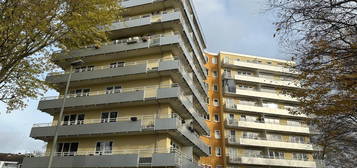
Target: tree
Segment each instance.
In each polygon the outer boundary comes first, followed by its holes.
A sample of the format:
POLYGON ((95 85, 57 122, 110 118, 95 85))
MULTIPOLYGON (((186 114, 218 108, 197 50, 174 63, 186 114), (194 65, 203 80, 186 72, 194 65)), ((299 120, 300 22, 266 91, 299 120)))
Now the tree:
POLYGON ((53 51, 60 49, 67 50, 90 44, 99 44, 107 40, 107 35, 104 31, 109 29, 110 24, 118 20, 120 15, 121 9, 118 0, 34 0, 0 0, 0 97, 0 101, 6 104, 8 111, 24 108, 26 105, 25 98, 35 98, 43 94, 48 87, 43 80, 42 74, 52 68, 51 60, 53 51))
POLYGON ((333 167, 352 167, 356 164, 357 124, 357 0, 315 0, 311 1, 305 0, 269 0, 270 9, 278 13, 278 21, 275 23, 277 28, 276 34, 283 45, 292 56, 293 60, 298 63, 290 67, 299 72, 297 78, 304 89, 289 91, 286 92, 301 101, 301 106, 292 113, 301 113, 315 116, 309 122, 319 128, 321 132, 315 139, 324 149, 321 153, 321 157, 326 159, 326 164, 333 167), (355 159, 345 159, 350 157, 355 159))

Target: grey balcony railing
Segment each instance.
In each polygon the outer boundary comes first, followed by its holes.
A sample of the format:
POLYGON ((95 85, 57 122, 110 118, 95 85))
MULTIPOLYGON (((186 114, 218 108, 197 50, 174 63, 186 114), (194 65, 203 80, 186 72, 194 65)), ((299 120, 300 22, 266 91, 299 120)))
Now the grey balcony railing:
MULTIPOLYGON (((196 19, 195 18, 193 13, 192 15, 189 9, 189 5, 190 6, 194 9, 194 7, 192 7, 192 2, 190 0, 186 1, 187 0, 183 0, 182 2, 190 23, 189 25, 191 25, 193 32, 196 38, 195 38, 197 42, 199 45, 200 49, 204 49, 203 45, 204 41, 204 37, 202 33, 202 31, 199 24, 196 26, 195 21, 194 21, 195 19, 198 23, 200 22, 196 19), (188 2, 190 3, 188 5, 187 1, 188 2), (197 30, 198 28, 199 32, 197 30), (201 37, 203 38, 200 38, 201 37)), ((206 61, 207 63, 207 59, 205 56, 204 58, 206 61)), ((193 9, 194 14, 195 12, 193 9)))
POLYGON ((306 125, 302 125, 304 124, 298 125, 284 125, 279 123, 263 122, 265 121, 253 120, 255 121, 251 120, 243 119, 242 118, 238 120, 236 119, 228 119, 226 120, 228 125, 234 126, 238 126, 238 124, 240 121, 247 122, 255 123, 266 124, 279 125, 284 126, 299 127, 306 128, 310 128, 306 125))
MULTIPOLYGON (((257 140, 265 141, 280 142, 285 143, 300 144, 309 145, 313 145, 312 143, 302 142, 291 141, 291 140, 286 141, 274 139, 268 139, 264 137, 243 137, 245 136, 237 138, 235 137, 231 137, 227 138, 227 140, 228 142, 233 144, 238 143, 240 143, 239 139, 257 140)), ((282 148, 284 148, 283 146, 282 148)))
POLYGON ((308 158, 304 158, 300 160, 301 159, 290 159, 282 157, 277 157, 261 154, 252 154, 254 155, 244 154, 246 155, 242 155, 239 157, 235 156, 235 157, 230 156, 229 159, 230 161, 235 162, 239 162, 241 161, 241 157, 248 157, 257 158, 272 159, 288 160, 293 161, 309 161, 308 158))
MULTIPOLYGON (((73 166, 80 167, 123 167, 180 167, 196 167, 198 166, 197 162, 193 161, 188 155, 184 153, 180 150, 175 148, 148 148, 144 149, 125 149, 117 150, 95 151, 96 150, 88 151, 81 151, 83 150, 72 152, 57 152, 55 158, 54 167, 62 167, 69 168, 73 166), (108 164, 108 160, 113 160, 108 164)), ((46 167, 47 159, 48 161, 49 152, 47 152, 42 155, 30 158, 25 158, 23 168, 42 168, 46 167)))
MULTIPOLYGON (((144 91, 148 92, 146 93, 144 98, 156 97, 157 95, 157 91, 158 89, 169 88, 179 88, 179 85, 175 83, 176 84, 164 85, 157 85, 140 87, 128 88, 123 88, 119 91, 115 93, 109 93, 105 90, 99 91, 95 91, 79 94, 69 94, 65 97, 67 98, 85 97, 89 96, 108 95, 113 94, 130 93, 140 91, 144 91)), ((64 97, 65 96, 62 95, 58 96, 53 96, 45 97, 41 98, 41 101, 48 100, 52 100, 63 99, 64 97)))
POLYGON ((299 72, 296 72, 286 66, 287 65, 294 64, 293 62, 286 62, 286 65, 278 65, 263 64, 258 62, 252 61, 242 61, 234 59, 231 59, 226 57, 226 58, 223 59, 223 64, 227 65, 240 66, 248 68, 255 68, 271 72, 286 73, 292 74, 296 74, 299 72))
POLYGON ((224 92, 228 94, 232 94, 241 95, 252 97, 258 97, 268 99, 280 100, 284 101, 293 102, 298 102, 298 100, 297 99, 292 97, 289 95, 281 93, 279 93, 275 90, 268 91, 268 90, 261 91, 254 89, 246 89, 236 88, 236 90, 232 91, 227 88, 229 87, 224 87, 224 92))
POLYGON ((182 66, 179 66, 179 70, 183 76, 187 83, 198 100, 201 106, 207 114, 208 110, 208 108, 207 103, 201 94, 197 89, 194 84, 194 83, 193 79, 192 74, 188 73, 182 66))
MULTIPOLYGON (((78 125, 94 124, 105 123, 114 123, 126 121, 131 121, 132 116, 128 117, 120 117, 108 119, 86 119, 79 121, 63 121, 59 124, 63 126, 78 125)), ((142 122, 141 126, 143 127, 141 128, 154 128, 155 124, 155 120, 157 119, 174 118, 178 119, 179 124, 182 120, 182 119, 178 114, 174 113, 170 114, 172 115, 149 115, 135 116, 135 117, 138 121, 142 122)), ((47 127, 56 126, 58 122, 58 121, 55 120, 54 122, 50 123, 43 123, 33 124, 34 129, 35 128, 42 127, 47 127)))
MULTIPOLYGON (((84 71, 87 72, 94 72, 102 70, 120 68, 131 67, 133 66, 145 64, 147 65, 147 72, 153 70, 151 69, 157 68, 161 61, 162 62, 177 60, 179 58, 177 57, 173 57, 171 58, 153 59, 138 61, 128 62, 122 63, 124 64, 119 67, 116 67, 114 68, 109 65, 96 66, 95 65, 93 69, 89 71, 84 71)), ((57 72, 52 72, 47 75, 50 76, 55 76, 67 74, 71 73, 68 71, 59 71, 57 72)), ((73 71, 73 73, 80 73, 82 72, 77 72, 73 71)))
POLYGON ((277 79, 273 77, 269 78, 264 76, 255 76, 241 75, 235 74, 237 75, 233 75, 229 73, 226 72, 222 75, 227 79, 233 79, 237 80, 248 81, 256 83, 261 83, 269 85, 283 86, 290 87, 298 88, 300 87, 298 83, 298 81, 282 79, 277 79))

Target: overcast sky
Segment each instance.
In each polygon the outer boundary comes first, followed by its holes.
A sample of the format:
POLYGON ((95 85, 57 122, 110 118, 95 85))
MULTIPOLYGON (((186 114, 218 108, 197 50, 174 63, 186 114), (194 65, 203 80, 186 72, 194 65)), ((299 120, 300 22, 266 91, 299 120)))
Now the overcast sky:
MULTIPOLYGON (((265 0, 193 0, 198 14, 199 18, 208 46, 207 51, 213 52, 224 51, 274 58, 289 59, 280 52, 277 41, 273 37, 274 32, 273 19, 271 15, 264 13, 265 5, 265 0)), ((31 100, 28 107, 22 111, 16 111, 10 114, 4 114, 5 106, 0 104, 0 153, 6 152, 17 153, 31 152, 35 150, 42 150, 45 144, 41 141, 35 140, 29 137, 31 128, 34 123, 51 123, 52 117, 37 110, 37 105, 39 100, 31 100)), ((57 95, 52 90, 45 95, 57 95)))

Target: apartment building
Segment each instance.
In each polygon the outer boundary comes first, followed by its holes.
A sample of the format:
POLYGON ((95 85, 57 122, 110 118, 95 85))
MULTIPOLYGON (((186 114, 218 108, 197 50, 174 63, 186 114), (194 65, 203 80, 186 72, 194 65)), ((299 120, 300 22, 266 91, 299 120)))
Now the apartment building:
POLYGON ((30 136, 35 139, 42 140, 48 143, 45 156, 25 158, 24 163, 24 168, 40 168, 47 167, 57 124, 59 124, 58 131, 58 142, 54 152, 53 167, 69 168, 74 167, 78 168, 160 167, 177 167, 194 168, 199 166, 198 161, 200 157, 209 156, 209 148, 199 137, 209 135, 209 130, 202 116, 207 116, 208 112, 207 101, 207 87, 203 80, 207 78, 207 71, 205 67, 207 60, 203 51, 206 46, 196 14, 191 0, 124 0, 120 3, 124 9, 123 18, 112 25, 109 33, 111 41, 101 46, 87 46, 65 53, 60 53, 54 62, 62 68, 63 72, 48 74, 46 81, 56 86, 59 96, 45 97, 40 100, 38 109, 53 116, 53 122, 46 124, 35 124, 31 131, 30 136), (62 105, 64 105, 64 117, 58 118, 62 105), (69 92, 65 94, 67 83, 69 92))
MULTIPOLYGON (((286 167, 313 168, 317 166, 312 155, 316 149, 310 142, 310 137, 314 132, 303 120, 308 116, 300 115, 291 115, 287 109, 292 108, 298 104, 297 100, 289 96, 282 94, 282 89, 301 89, 294 80, 295 73, 284 67, 284 66, 293 62, 225 52, 221 52, 215 55, 208 53, 209 62, 217 64, 217 66, 207 66, 209 70, 209 74, 213 73, 220 81, 209 82, 211 88, 218 93, 218 96, 210 97, 212 100, 211 104, 220 108, 221 117, 219 121, 223 130, 219 133, 222 140, 222 158, 224 162, 223 166, 229 168, 252 168, 275 167, 286 167)), ((201 159, 201 163, 207 167, 215 168, 220 166, 215 166, 205 159, 201 159)), ((211 136, 212 141, 217 137, 211 136)), ((220 130, 218 125, 216 131, 220 130)))

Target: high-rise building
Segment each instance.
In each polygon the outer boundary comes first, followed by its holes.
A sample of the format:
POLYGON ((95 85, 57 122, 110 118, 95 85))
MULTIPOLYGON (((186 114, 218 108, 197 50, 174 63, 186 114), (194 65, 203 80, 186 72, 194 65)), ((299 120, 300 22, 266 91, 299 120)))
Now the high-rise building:
POLYGON ((209 155, 209 147, 200 139, 200 135, 208 135, 209 130, 203 118, 208 113, 207 100, 207 89, 204 80, 207 76, 205 65, 207 59, 204 54, 205 42, 191 0, 123 0, 121 4, 124 9, 123 14, 123 19, 112 25, 109 33, 111 41, 101 46, 88 46, 65 53, 61 53, 55 60, 56 64, 63 69, 63 72, 49 74, 46 79, 48 83, 53 84, 59 93, 59 96, 42 98, 39 103, 38 109, 53 116, 53 122, 49 124, 37 124, 32 128, 30 137, 48 142, 45 156, 26 158, 24 162, 24 168, 42 168, 47 167, 57 124, 59 124, 58 131, 58 142, 55 148, 52 167, 71 168, 85 168, 154 167, 172 167, 193 168, 198 167, 198 158, 209 155), (64 105, 64 116, 59 118, 62 105, 64 105), (69 93, 65 94, 66 84, 69 84, 69 93))
POLYGON ((314 160, 313 154, 316 149, 310 142, 310 137, 314 132, 304 121, 307 116, 290 114, 288 108, 294 108, 299 102, 295 99, 285 95, 281 91, 288 89, 301 89, 295 82, 296 74, 283 66, 290 62, 281 60, 224 52, 216 54, 205 52, 206 44, 191 0, 124 0, 120 3, 124 9, 122 19, 112 25, 108 33, 111 41, 101 46, 88 46, 58 55, 54 61, 64 72, 49 73, 45 80, 57 89, 59 96, 47 97, 40 100, 38 109, 53 116, 53 122, 48 124, 35 124, 31 131, 31 137, 48 143, 44 156, 24 158, 23 168, 46 168, 49 162, 52 148, 54 146, 52 167, 61 168, 97 168, 166 167, 195 168, 200 166, 206 168, 282 168, 314 168, 318 166, 314 160), (53 146, 54 137, 58 137, 58 142, 53 146), (62 108, 65 115, 59 118, 62 108))
POLYGON ((315 132, 304 122, 307 116, 303 115, 294 115, 289 113, 289 108, 294 108, 299 102, 295 99, 282 93, 283 90, 296 89, 301 89, 295 80, 296 73, 291 71, 284 66, 287 64, 292 64, 292 62, 280 60, 225 52, 221 52, 217 54, 207 53, 209 60, 207 66, 209 73, 215 80, 208 79, 210 103, 209 107, 210 117, 206 117, 208 125, 211 129, 211 136, 201 138, 211 147, 212 152, 210 156, 202 158, 200 162, 205 168, 216 168, 222 166, 229 168, 249 168, 278 167, 315 168, 317 165, 313 157, 314 151, 319 150, 310 143, 310 138, 315 132), (212 162, 218 160, 219 164, 212 162), (216 141, 221 139, 221 143, 216 141))

